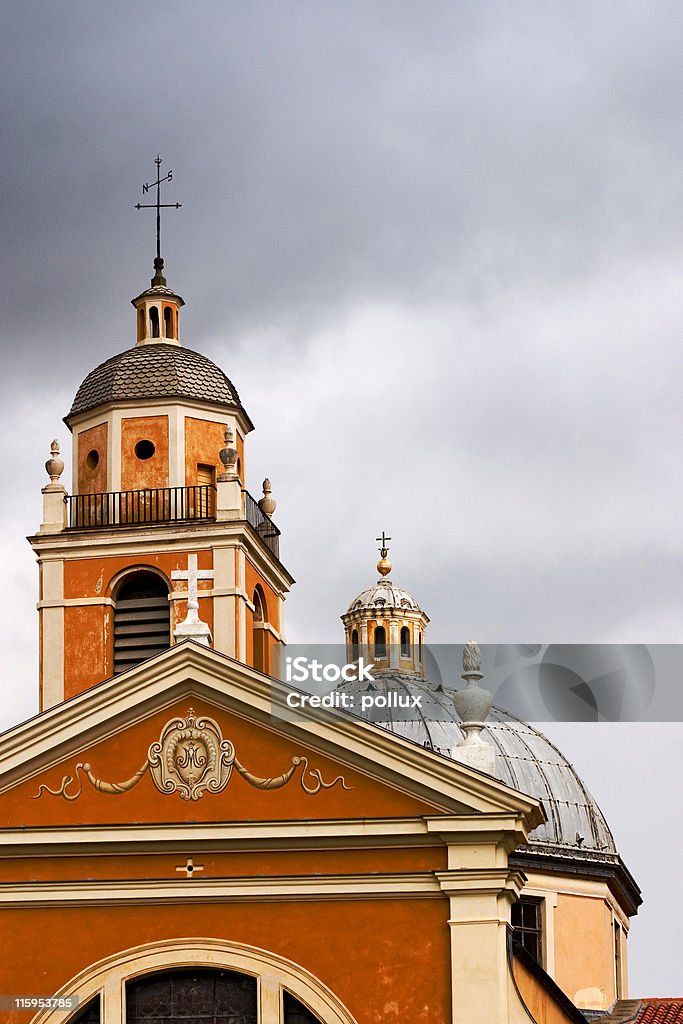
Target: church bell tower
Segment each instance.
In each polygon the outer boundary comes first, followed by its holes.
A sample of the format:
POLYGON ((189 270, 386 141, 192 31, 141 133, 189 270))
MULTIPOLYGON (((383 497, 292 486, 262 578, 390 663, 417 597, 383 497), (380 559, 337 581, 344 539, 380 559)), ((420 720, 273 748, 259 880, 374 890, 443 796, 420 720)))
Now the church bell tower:
POLYGON ((40 709, 46 709, 189 638, 268 673, 273 647, 283 643, 283 601, 294 579, 280 561, 280 533, 272 518, 276 505, 267 479, 259 502, 246 490, 246 437, 254 427, 231 380, 210 359, 180 344, 180 312, 184 300, 167 286, 159 242, 160 182, 157 174, 157 253, 151 285, 132 301, 135 311, 135 344, 93 369, 81 383, 65 421, 72 435, 72 477, 70 493, 60 481, 64 466, 55 441, 46 468, 51 481, 43 488, 43 520, 37 533, 29 539, 39 563, 40 709))

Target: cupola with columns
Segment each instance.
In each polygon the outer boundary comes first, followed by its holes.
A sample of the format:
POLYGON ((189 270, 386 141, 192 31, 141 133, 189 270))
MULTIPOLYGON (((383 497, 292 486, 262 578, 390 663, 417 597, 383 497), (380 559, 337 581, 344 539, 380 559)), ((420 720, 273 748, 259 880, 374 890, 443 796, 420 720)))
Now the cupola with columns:
POLYGON ((60 481, 63 465, 56 440, 46 467, 51 480, 43 490, 43 522, 30 541, 37 556, 40 574, 40 707, 45 709, 183 640, 191 638, 267 672, 273 646, 284 643, 282 606, 293 579, 279 559, 279 530, 271 519, 276 505, 267 479, 259 502, 246 489, 245 438, 254 427, 232 382, 214 362, 180 343, 179 314, 184 300, 167 286, 157 233, 157 254, 151 286, 132 300, 136 311, 135 344, 96 367, 82 381, 65 422, 72 434, 70 494, 60 481))
POLYGON ((345 631, 348 659, 355 662, 361 656, 374 663, 376 672, 387 671, 424 675, 424 633, 429 620, 410 593, 391 581, 392 565, 388 558, 387 542, 392 539, 383 532, 381 537, 380 558, 376 567, 380 577, 374 585, 361 592, 351 603, 345 614, 341 616, 345 631))

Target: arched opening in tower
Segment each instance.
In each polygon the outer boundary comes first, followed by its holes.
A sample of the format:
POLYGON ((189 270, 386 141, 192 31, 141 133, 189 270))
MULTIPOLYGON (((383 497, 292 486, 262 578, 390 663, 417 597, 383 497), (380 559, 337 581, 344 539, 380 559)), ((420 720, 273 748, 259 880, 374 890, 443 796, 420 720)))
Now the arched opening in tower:
POLYGON ((152 306, 149 311, 150 323, 150 336, 157 339, 160 335, 160 331, 159 312, 156 306, 152 306))
POLYGON ((114 674, 118 674, 170 648, 170 610, 168 586, 162 577, 151 571, 139 570, 125 577, 117 588, 114 604, 114 674))
POLYGON ((253 599, 254 610, 253 615, 252 640, 253 656, 253 667, 263 672, 268 672, 267 630, 264 628, 267 621, 267 610, 265 598, 261 587, 257 585, 254 592, 253 599))

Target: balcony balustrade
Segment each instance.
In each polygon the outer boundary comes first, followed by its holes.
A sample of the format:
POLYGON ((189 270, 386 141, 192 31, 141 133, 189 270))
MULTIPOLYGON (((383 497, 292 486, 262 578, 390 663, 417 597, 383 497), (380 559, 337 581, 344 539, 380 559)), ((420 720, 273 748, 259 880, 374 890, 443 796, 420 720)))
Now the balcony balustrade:
MULTIPOLYGON (((216 488, 210 484, 180 487, 156 488, 87 494, 68 495, 64 499, 68 508, 68 529, 76 530, 124 527, 179 522, 216 521, 216 488)), ((243 518, 273 554, 279 558, 279 530, 268 516, 263 513, 258 504, 248 491, 243 490, 243 518)))

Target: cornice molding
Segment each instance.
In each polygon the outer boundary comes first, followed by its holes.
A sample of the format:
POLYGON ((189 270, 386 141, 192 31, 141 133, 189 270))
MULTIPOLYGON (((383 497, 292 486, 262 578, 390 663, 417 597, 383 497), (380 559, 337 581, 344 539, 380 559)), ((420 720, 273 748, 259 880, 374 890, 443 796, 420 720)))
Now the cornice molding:
POLYGON ((231 902, 270 902, 324 900, 419 898, 443 898, 443 893, 434 873, 421 873, 325 875, 205 879, 200 877, 172 879, 56 881, 0 884, 0 902, 5 909, 29 906, 80 907, 96 904, 105 906, 152 904, 231 902))

